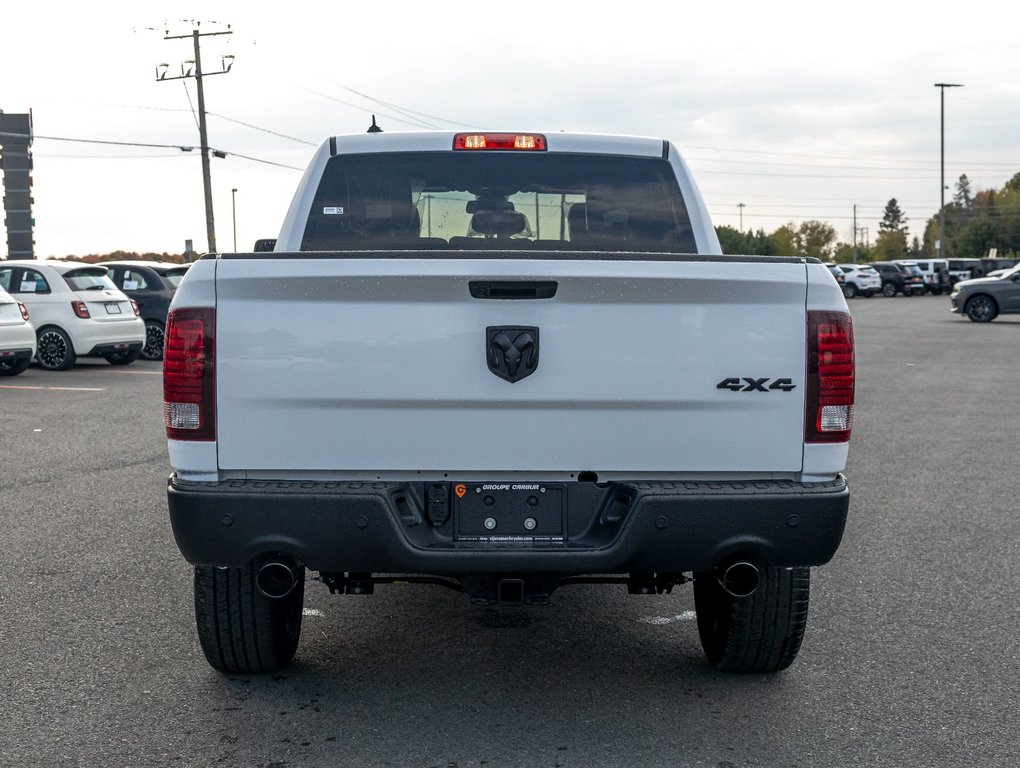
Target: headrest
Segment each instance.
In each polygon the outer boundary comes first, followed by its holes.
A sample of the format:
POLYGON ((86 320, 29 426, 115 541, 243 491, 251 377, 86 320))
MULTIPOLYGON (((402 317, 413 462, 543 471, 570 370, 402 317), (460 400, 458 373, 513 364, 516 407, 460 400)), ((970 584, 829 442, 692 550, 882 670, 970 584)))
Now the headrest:
POLYGON ((509 237, 524 232, 527 228, 527 220, 524 214, 513 211, 480 211, 472 215, 471 224, 472 230, 487 237, 509 237))

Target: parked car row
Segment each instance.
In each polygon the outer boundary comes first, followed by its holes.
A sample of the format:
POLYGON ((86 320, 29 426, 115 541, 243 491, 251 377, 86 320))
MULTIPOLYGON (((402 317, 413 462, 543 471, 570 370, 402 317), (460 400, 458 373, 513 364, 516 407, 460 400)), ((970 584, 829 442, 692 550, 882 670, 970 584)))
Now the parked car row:
POLYGON ((937 295, 951 292, 952 283, 945 260, 898 260, 872 262, 864 264, 830 264, 830 269, 835 268, 842 271, 844 280, 840 284, 847 299, 860 295, 868 297, 880 292, 888 298, 897 295, 912 296, 930 293, 937 295))
POLYGON ((0 375, 16 375, 26 370, 33 358, 46 370, 67 370, 74 366, 79 357, 101 357, 114 365, 128 365, 141 356, 153 360, 162 359, 164 327, 170 300, 176 287, 188 266, 148 262, 110 262, 92 265, 54 260, 6 262, 0 266, 0 375))
MULTIPOLYGON (((965 260, 946 260, 933 259, 916 261, 874 262, 867 264, 828 264, 847 299, 860 295, 868 297, 879 291, 886 296, 894 296, 898 293, 908 296, 930 293, 937 295, 951 292, 951 309, 975 322, 987 322, 1002 314, 1020 313, 1020 262, 1012 267, 993 270, 982 277, 970 278, 969 267, 958 262, 965 260)), ((973 259, 976 264, 989 261, 973 259)))

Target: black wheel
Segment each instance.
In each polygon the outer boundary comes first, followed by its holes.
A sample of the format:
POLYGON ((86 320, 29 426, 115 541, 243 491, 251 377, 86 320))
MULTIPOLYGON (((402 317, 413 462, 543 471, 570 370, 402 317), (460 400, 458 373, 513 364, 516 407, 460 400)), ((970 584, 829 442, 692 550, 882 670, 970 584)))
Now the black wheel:
POLYGON ((854 298, 857 294, 857 289, 855 284, 851 283, 845 283, 843 287, 843 294, 846 299, 850 299, 854 298))
POLYGON ((965 307, 965 313, 969 319, 975 322, 989 322, 997 316, 999 310, 996 303, 990 296, 984 295, 977 295, 968 300, 965 307))
POLYGON ((137 360, 142 353, 141 349, 129 350, 113 352, 102 355, 111 365, 127 365, 137 360))
POLYGON ((37 335, 37 345, 36 360, 44 369, 58 371, 68 370, 75 365, 76 357, 70 338, 62 329, 52 326, 38 330, 37 335))
POLYGON ((31 357, 25 357, 27 358, 5 359, 0 360, 0 376, 14 376, 23 373, 29 366, 31 362, 31 357))
POLYGON ((196 565, 194 579, 196 624, 200 643, 207 660, 213 668, 226 673, 264 673, 278 671, 286 666, 293 657, 299 640, 302 616, 305 571, 302 565, 295 570, 296 584, 286 596, 278 598, 265 597, 256 587, 256 574, 264 562, 256 561, 242 568, 222 568, 196 565))
POLYGON ((695 606, 701 643, 709 662, 720 670, 739 672, 776 672, 789 666, 797 656, 806 626, 809 598, 810 568, 783 569, 770 567, 761 567, 758 588, 749 597, 733 598, 723 590, 715 572, 696 573, 694 583, 695 606))
POLYGON ((887 297, 893 297, 897 292, 895 284, 890 282, 888 282, 883 284, 882 289, 882 294, 887 297))
POLYGON ((163 323, 156 320, 145 320, 146 334, 146 338, 145 345, 141 354, 144 359, 154 361, 163 360, 164 338, 165 328, 163 323))

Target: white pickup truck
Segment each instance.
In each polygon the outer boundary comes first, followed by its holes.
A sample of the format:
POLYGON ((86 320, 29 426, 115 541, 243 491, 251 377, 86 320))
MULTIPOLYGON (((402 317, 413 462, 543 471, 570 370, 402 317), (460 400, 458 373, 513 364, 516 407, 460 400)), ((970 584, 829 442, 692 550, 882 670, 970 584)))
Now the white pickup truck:
POLYGON ((415 582, 449 586, 481 605, 545 604, 563 584, 624 584, 632 594, 658 594, 692 580, 701 643, 710 663, 725 670, 767 672, 785 669, 796 657, 806 625, 810 567, 829 562, 841 541, 850 499, 844 470, 853 413, 855 352, 848 306, 829 270, 817 259, 723 256, 706 207, 675 145, 659 139, 571 134, 434 132, 335 136, 318 148, 298 188, 272 252, 208 254, 192 267, 175 294, 165 335, 164 404, 170 461, 168 508, 178 547, 195 569, 196 618, 201 645, 210 665, 224 672, 267 672, 285 667, 298 646, 307 568, 332 592, 366 595, 381 584, 415 582))

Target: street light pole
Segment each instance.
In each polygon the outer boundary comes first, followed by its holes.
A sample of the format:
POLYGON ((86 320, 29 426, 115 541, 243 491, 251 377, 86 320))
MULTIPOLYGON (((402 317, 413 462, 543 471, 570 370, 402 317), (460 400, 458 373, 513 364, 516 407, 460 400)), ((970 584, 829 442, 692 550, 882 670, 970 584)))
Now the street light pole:
POLYGON ((232 188, 232 213, 233 235, 233 251, 237 253, 237 242, 236 219, 236 196, 237 188, 232 188))
POLYGON ((945 203, 944 199, 945 195, 944 146, 944 103, 945 89, 953 87, 963 87, 962 84, 944 83, 937 83, 933 86, 940 88, 940 198, 939 229, 936 253, 937 258, 941 259, 944 251, 944 236, 945 222, 944 209, 945 203))
POLYGON ((742 233, 743 229, 742 222, 743 211, 745 204, 740 202, 738 205, 740 217, 739 222, 740 220, 740 232, 742 233))

